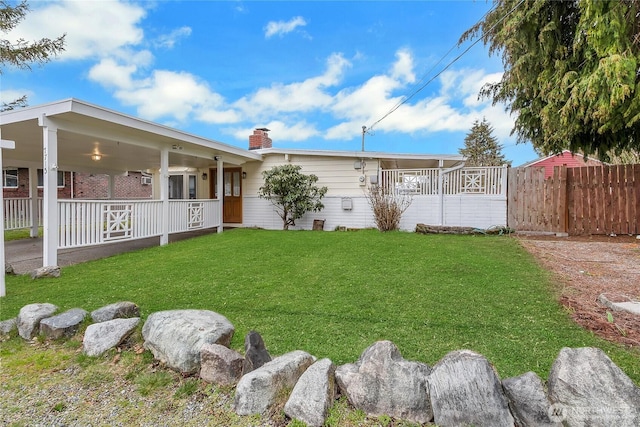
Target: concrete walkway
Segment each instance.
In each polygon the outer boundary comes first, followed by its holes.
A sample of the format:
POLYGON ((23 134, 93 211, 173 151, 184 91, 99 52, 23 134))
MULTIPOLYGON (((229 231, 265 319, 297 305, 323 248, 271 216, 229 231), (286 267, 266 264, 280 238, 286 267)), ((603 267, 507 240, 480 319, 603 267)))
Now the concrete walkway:
MULTIPOLYGON (((102 245, 58 250, 58 265, 62 267, 111 256, 118 254, 160 245, 160 237, 154 237, 145 239, 117 242, 102 245)), ((42 267, 42 238, 31 238, 5 242, 5 254, 6 262, 12 266, 16 274, 27 274, 38 268, 42 267)), ((169 243, 206 234, 216 233, 216 228, 169 235, 169 243)))

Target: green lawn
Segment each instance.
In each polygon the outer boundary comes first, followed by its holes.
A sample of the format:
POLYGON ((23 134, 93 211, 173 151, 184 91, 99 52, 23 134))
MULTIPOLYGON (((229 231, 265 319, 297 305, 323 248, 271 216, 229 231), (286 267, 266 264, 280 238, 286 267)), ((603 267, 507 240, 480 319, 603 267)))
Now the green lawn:
POLYGON ((244 335, 251 329, 261 332, 271 353, 275 355, 298 349, 305 350, 318 357, 329 357, 337 364, 354 362, 365 348, 378 340, 391 340, 397 345, 405 358, 434 364, 449 351, 466 348, 483 354, 493 363, 503 378, 533 371, 546 378, 553 361, 562 347, 596 346, 602 348, 636 383, 640 383, 640 354, 606 342, 576 326, 556 300, 557 290, 550 277, 514 239, 509 237, 420 235, 413 233, 380 233, 374 230, 350 232, 273 231, 236 229, 65 268, 61 278, 32 281, 29 276, 7 277, 7 297, 1 299, 1 319, 15 317, 22 306, 36 302, 50 302, 64 309, 81 307, 89 311, 116 301, 129 300, 139 304, 144 317, 158 310, 193 308, 213 310, 227 317, 237 328, 231 347, 242 350, 244 335))

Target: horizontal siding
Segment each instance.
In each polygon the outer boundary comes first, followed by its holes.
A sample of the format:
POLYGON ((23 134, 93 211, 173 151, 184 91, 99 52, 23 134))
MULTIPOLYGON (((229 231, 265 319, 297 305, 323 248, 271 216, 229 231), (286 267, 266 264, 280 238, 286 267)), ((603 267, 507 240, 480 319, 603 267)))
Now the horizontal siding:
MULTIPOLYGON (((353 210, 342 210, 342 197, 325 197, 322 201, 325 207, 321 212, 309 212, 296 222, 296 226, 289 229, 311 230, 314 219, 325 220, 324 230, 331 231, 341 226, 352 228, 366 228, 375 226, 372 213, 366 197, 352 198, 353 210)), ((268 229, 282 229, 282 221, 275 208, 269 201, 255 197, 248 196, 243 198, 243 227, 258 227, 268 229)))
POLYGON ((462 195, 445 197, 444 225, 473 227, 485 229, 494 226, 506 226, 506 197, 485 196, 471 195, 462 195))
MULTIPOLYGON (((243 191, 245 195, 255 195, 263 184, 262 172, 270 169, 274 166, 289 164, 299 165, 302 169, 302 173, 318 175, 318 185, 329 187, 327 197, 339 197, 343 196, 360 197, 365 197, 366 186, 360 184, 359 177, 363 174, 361 170, 354 169, 354 162, 359 158, 344 158, 313 156, 290 155, 288 162, 282 154, 266 156, 263 162, 255 162, 243 164, 243 170, 247 173, 247 177, 243 182, 243 191)), ((367 164, 364 173, 367 177, 367 184, 369 181, 369 176, 377 174, 377 161, 371 159, 367 164)))

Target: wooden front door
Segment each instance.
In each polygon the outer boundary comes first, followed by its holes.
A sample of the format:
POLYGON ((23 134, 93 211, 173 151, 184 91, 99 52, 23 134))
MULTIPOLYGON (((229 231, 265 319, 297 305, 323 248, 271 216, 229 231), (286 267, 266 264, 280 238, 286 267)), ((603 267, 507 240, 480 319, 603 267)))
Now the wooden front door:
MULTIPOLYGON (((223 223, 242 223, 242 172, 241 168, 224 168, 223 173, 223 223)), ((217 169, 211 169, 210 174, 212 178, 210 181, 210 193, 213 198, 218 198, 217 191, 217 169)))

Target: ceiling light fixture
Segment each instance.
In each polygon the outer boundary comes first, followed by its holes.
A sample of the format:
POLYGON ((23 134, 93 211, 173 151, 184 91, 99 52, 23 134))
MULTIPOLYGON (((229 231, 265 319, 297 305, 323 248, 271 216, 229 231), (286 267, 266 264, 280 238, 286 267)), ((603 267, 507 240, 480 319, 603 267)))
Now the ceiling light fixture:
POLYGON ((98 153, 95 153, 91 155, 91 159, 94 161, 100 161, 102 157, 102 155, 98 153))

